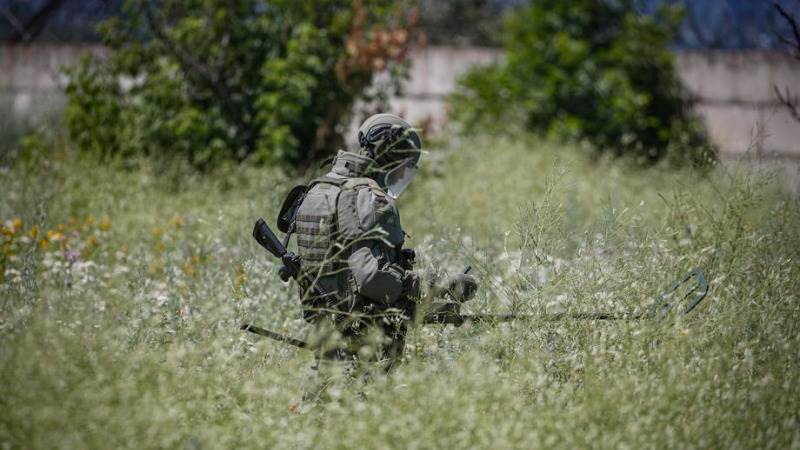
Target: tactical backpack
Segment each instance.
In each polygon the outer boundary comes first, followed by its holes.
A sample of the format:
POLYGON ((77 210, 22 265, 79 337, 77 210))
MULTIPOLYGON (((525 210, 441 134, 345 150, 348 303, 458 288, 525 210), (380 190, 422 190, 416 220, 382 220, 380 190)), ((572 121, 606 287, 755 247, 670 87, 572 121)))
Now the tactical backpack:
POLYGON ((375 181, 369 178, 342 178, 322 177, 313 180, 306 185, 297 186, 291 190, 284 201, 278 217, 278 228, 286 233, 285 246, 292 234, 296 235, 298 254, 302 261, 302 278, 306 282, 301 284, 300 293, 305 319, 312 322, 320 309, 352 311, 357 305, 355 283, 346 262, 350 254, 350 245, 374 231, 369 229, 377 223, 383 223, 386 233, 378 236, 395 245, 401 245, 404 237, 399 224, 382 216, 387 215, 392 218, 394 213, 387 198, 384 203, 387 207, 370 210, 367 218, 364 212, 359 213, 359 193, 364 187, 371 186, 370 195, 385 196, 375 181), (312 295, 311 282, 322 289, 327 295, 312 295))

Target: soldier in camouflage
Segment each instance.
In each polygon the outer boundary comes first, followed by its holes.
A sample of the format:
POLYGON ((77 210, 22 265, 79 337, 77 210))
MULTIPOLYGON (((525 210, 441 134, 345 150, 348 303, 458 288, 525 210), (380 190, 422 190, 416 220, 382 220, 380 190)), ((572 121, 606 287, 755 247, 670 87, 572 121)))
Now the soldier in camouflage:
MULTIPOLYGON (((406 121, 392 114, 377 114, 367 119, 358 130, 358 148, 353 151, 338 151, 331 170, 327 174, 308 183, 298 207, 292 209, 294 234, 297 240, 297 253, 301 260, 300 290, 305 319, 318 327, 317 361, 306 381, 314 385, 305 389, 304 399, 317 399, 324 395, 337 370, 343 369, 350 374, 347 378, 353 380, 354 370, 363 371, 362 361, 380 361, 387 372, 402 359, 408 321, 414 317, 416 304, 420 294, 420 279, 413 269, 415 254, 413 250, 403 248, 406 235, 401 226, 399 213, 395 201, 414 177, 421 154, 421 139, 406 121), (335 361, 346 361, 344 368, 335 361)), ((467 274, 459 274, 450 278, 443 289, 432 285, 431 294, 447 291, 454 299, 461 302, 469 300, 478 288, 475 280, 467 274)), ((296 204, 288 198, 286 204, 296 204)))
POLYGON ((295 234, 306 280, 313 280, 301 288, 305 319, 321 327, 335 330, 340 336, 339 344, 322 352, 321 359, 356 360, 360 358, 377 359, 383 362, 388 371, 402 356, 408 318, 413 317, 415 302, 420 293, 419 277, 413 270, 414 252, 403 248, 405 238, 395 200, 413 178, 421 153, 421 139, 406 122, 394 115, 378 114, 367 119, 358 131, 359 149, 353 152, 339 151, 334 160, 332 170, 323 177, 311 181, 295 215, 295 234), (383 340, 370 355, 365 345, 367 335, 377 333, 383 340))

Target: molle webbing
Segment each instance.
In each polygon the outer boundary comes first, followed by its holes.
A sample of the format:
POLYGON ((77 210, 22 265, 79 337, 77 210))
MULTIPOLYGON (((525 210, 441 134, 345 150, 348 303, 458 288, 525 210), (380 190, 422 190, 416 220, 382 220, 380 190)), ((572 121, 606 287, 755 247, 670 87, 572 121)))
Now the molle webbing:
POLYGON ((298 253, 304 263, 306 270, 315 276, 320 275, 333 274, 336 264, 335 257, 337 250, 334 246, 336 229, 336 204, 341 186, 346 180, 324 177, 313 180, 309 184, 310 188, 298 210, 295 220, 295 234, 298 246, 298 253))
POLYGON ((296 218, 296 227, 295 234, 298 245, 299 255, 303 261, 310 263, 317 263, 323 261, 332 243, 332 233, 333 217, 330 215, 319 214, 315 215, 307 214, 298 214, 296 218))

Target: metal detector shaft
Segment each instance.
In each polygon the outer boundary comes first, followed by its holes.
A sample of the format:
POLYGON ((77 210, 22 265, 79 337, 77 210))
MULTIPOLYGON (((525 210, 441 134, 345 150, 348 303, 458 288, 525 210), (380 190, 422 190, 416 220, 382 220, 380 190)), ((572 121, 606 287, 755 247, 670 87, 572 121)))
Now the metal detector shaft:
POLYGON ((546 321, 550 322, 568 319, 575 320, 634 320, 646 317, 642 314, 634 315, 616 315, 605 313, 564 313, 543 315, 519 314, 456 314, 444 312, 426 314, 422 324, 437 324, 444 325, 448 324, 459 326, 467 322, 478 323, 499 323, 519 320, 523 321, 538 320, 546 321))
POLYGON ((273 339, 274 340, 288 344, 301 349, 309 349, 310 347, 307 342, 279 333, 268 330, 249 324, 244 324, 239 328, 242 330, 273 339))
MULTIPOLYGON (((696 282, 680 300, 684 300, 695 294, 683 311, 684 315, 690 313, 706 296, 709 288, 705 274, 701 268, 695 268, 674 283, 665 291, 659 295, 660 304, 656 304, 654 309, 647 313, 629 314, 615 314, 603 312, 589 313, 560 313, 541 315, 495 314, 462 314, 458 311, 459 305, 455 303, 444 304, 438 311, 427 313, 421 323, 426 324, 435 324, 460 326, 467 322, 477 323, 481 322, 496 323, 518 320, 531 320, 556 321, 569 319, 574 320, 636 320, 650 318, 666 314, 674 304, 667 302, 669 295, 694 278, 696 282)), ((469 268, 464 273, 469 272, 469 268)))

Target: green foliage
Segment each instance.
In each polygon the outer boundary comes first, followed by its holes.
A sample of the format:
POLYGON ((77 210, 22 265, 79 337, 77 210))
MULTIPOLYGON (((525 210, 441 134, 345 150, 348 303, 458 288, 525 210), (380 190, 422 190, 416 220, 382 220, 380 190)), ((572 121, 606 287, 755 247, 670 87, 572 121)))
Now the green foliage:
MULTIPOLYGON (((417 248, 419 269, 461 270, 469 262, 482 286, 469 311, 543 314, 560 310, 624 312, 648 307, 656 294, 690 267, 703 266, 710 278, 710 294, 691 316, 669 316, 659 321, 535 321, 492 326, 411 328, 405 362, 390 378, 377 373, 368 384, 338 382, 329 389, 334 400, 311 407, 299 404, 310 354, 240 332, 238 324, 249 321, 303 338, 310 331, 302 319, 295 286, 279 282, 277 265, 249 236, 254 217, 274 219, 285 187, 294 183, 277 169, 242 165, 187 177, 178 192, 163 184, 163 168, 146 157, 134 171, 128 164, 101 164, 58 147, 20 158, 0 170, 5 202, 0 202, 0 374, 0 448, 566 448, 791 448, 798 445, 800 374, 800 204, 748 172, 715 166, 700 180, 692 170, 635 169, 603 158, 593 162, 576 147, 538 141, 464 140, 446 152, 432 152, 414 184, 399 200, 409 246, 417 248)), ((46 143, 30 141, 26 152, 46 143)))
POLYGON ((504 47, 507 59, 498 65, 474 69, 460 81, 461 89, 452 97, 454 116, 469 130, 485 127, 507 128, 509 123, 516 123, 522 128, 556 137, 589 142, 598 150, 627 155, 651 163, 667 157, 675 164, 705 165, 715 160, 715 151, 705 139, 701 126, 693 117, 683 96, 671 53, 667 49, 681 18, 680 9, 665 6, 654 17, 636 14, 631 1, 607 1, 581 0, 575 1, 543 0, 533 2, 509 15, 504 27, 504 47))
POLYGON ((200 166, 212 165, 222 159, 249 160, 260 162, 304 163, 333 151, 342 143, 341 130, 348 122, 354 101, 374 99, 376 93, 384 95, 404 73, 404 54, 411 40, 405 14, 397 14, 390 0, 371 0, 355 3, 343 0, 288 1, 230 0, 159 1, 157 9, 145 0, 130 0, 123 16, 104 23, 100 30, 104 44, 111 49, 108 58, 88 58, 71 70, 65 119, 72 136, 83 150, 102 155, 179 154, 200 166), (389 82, 372 89, 374 73, 384 70, 389 72, 389 82))

